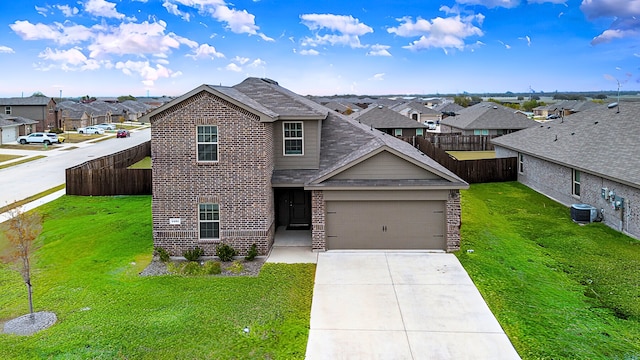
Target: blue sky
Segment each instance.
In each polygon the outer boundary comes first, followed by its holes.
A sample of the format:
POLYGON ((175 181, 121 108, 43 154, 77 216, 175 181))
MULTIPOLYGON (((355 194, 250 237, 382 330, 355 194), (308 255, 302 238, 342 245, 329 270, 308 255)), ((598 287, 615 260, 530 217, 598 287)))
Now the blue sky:
POLYGON ((461 93, 551 91, 589 91, 614 90, 639 90, 640 83, 640 0, 450 0, 350 1, 212 0, 24 0, 0 2, 0 62, 4 71, 0 89, 0 97, 27 96, 37 91, 53 97, 62 96, 180 95, 202 84, 234 85, 248 76, 267 77, 302 95, 369 94, 461 93))

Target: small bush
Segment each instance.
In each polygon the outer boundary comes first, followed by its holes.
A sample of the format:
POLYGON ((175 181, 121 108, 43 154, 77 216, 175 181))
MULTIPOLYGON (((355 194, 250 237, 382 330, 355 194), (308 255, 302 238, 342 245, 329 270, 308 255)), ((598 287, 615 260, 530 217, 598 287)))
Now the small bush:
POLYGON ((182 267, 181 272, 182 274, 187 275, 200 275, 202 272, 202 267, 199 263, 194 261, 189 261, 191 262, 188 262, 182 267))
POLYGON ((239 261, 235 260, 228 268, 228 270, 235 274, 240 274, 244 269, 244 268, 243 264, 239 261))
POLYGON ((196 248, 189 250, 183 251, 183 255, 187 261, 193 262, 197 261, 204 253, 204 252, 201 248, 197 247, 196 248))
POLYGON ((221 263, 217 261, 213 261, 215 262, 206 262, 203 267, 202 269, 204 273, 204 274, 211 275, 216 275, 221 274, 222 270, 221 267, 221 263))
POLYGON ((234 248, 227 244, 224 243, 219 245, 216 248, 216 256, 218 256, 219 257, 221 261, 225 262, 232 261, 234 256, 236 256, 237 252, 234 248))
POLYGON ((160 261, 165 263, 169 261, 170 259, 170 255, 164 248, 160 247, 156 247, 156 253, 158 254, 160 261))
POLYGON ((245 260, 248 261, 253 261, 258 254, 257 247, 255 243, 253 244, 252 244, 245 257, 245 260))

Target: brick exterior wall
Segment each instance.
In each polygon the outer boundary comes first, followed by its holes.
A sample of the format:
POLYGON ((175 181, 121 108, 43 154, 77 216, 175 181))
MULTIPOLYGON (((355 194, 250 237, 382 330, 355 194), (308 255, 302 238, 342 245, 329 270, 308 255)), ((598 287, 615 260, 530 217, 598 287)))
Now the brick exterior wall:
POLYGON ((271 180, 273 169, 273 132, 271 123, 261 123, 258 117, 231 103, 210 93, 203 91, 152 117, 153 197, 152 201, 154 246, 164 247, 170 254, 180 256, 183 251, 197 247, 203 248, 205 255, 213 255, 217 244, 221 242, 228 243, 243 255, 254 242, 261 254, 266 254, 273 242, 274 232, 274 201, 271 180), (199 241, 198 218, 198 203, 218 203, 220 211, 220 239, 215 241, 199 241), (197 162, 196 129, 197 125, 218 125, 218 163, 197 162), (180 219, 180 224, 170 224, 170 219, 180 219))
POLYGON ((312 238, 312 249, 315 251, 326 251, 325 221, 325 208, 324 193, 315 189, 312 193, 312 238))
MULTIPOLYGON (((518 174, 518 181, 536 191, 566 206, 576 203, 584 203, 604 210, 603 223, 616 230, 621 231, 636 238, 640 238, 640 189, 635 188, 592 174, 581 172, 581 193, 579 198, 572 194, 572 168, 553 163, 528 155, 523 155, 524 172, 518 174), (625 198, 625 205, 623 209, 616 210, 612 208, 610 201, 603 199, 600 192, 603 187, 614 191, 616 195, 625 198)), ((497 147, 496 156, 517 156, 518 153, 497 147)))
POLYGON ((446 204, 447 220, 447 252, 452 252, 460 250, 460 242, 461 212, 460 195, 459 190, 450 190, 446 204))

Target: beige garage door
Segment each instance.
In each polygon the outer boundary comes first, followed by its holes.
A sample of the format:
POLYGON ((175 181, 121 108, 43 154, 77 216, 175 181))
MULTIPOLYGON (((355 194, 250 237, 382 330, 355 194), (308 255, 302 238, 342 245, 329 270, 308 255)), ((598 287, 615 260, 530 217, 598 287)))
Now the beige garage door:
POLYGON ((445 201, 327 201, 326 206, 326 223, 327 249, 430 249, 446 250, 446 231, 445 201))

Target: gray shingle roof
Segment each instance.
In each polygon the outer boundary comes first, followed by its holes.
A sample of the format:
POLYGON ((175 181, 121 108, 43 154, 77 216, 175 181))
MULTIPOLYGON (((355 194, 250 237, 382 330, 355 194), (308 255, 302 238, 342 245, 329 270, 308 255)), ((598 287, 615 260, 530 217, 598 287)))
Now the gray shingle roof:
POLYGON ((428 128, 423 124, 422 124, 384 106, 371 105, 366 109, 354 115, 354 119, 364 124, 372 126, 378 129, 407 128, 428 128))
POLYGON ((497 104, 489 102, 484 102, 456 111, 456 116, 447 117, 440 122, 443 124, 456 128, 465 130, 484 129, 510 129, 519 130, 538 125, 538 123, 524 116, 515 113, 513 109, 497 104))
POLYGON ((566 110, 570 110, 574 112, 583 111, 596 107, 600 104, 595 103, 591 101, 564 100, 554 103, 537 107, 533 110, 539 110, 558 111, 562 109, 566 110))
POLYGON ((39 122, 37 121, 26 118, 23 117, 0 114, 0 127, 11 126, 15 126, 27 124, 35 124, 39 122))
POLYGON ((44 106, 48 105, 52 98, 46 97, 42 97, 36 96, 34 97, 24 97, 4 98, 0 98, 0 106, 44 106))
POLYGON ((493 144, 537 157, 542 159, 618 181, 640 188, 640 156, 638 156, 638 148, 640 144, 640 103, 624 102, 620 104, 620 113, 616 113, 616 109, 609 109, 603 105, 537 126, 493 139, 493 144))

